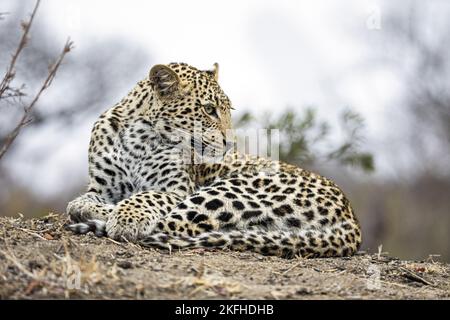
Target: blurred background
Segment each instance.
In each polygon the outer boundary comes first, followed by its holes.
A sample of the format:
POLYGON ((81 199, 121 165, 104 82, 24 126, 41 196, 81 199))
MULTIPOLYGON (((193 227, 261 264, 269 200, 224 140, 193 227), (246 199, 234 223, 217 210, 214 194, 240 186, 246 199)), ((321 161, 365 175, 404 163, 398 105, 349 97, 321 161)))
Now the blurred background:
MULTIPOLYGON (((64 59, 52 84, 43 94, 31 112, 32 121, 25 126, 0 161, 0 215, 35 217, 50 212, 63 212, 67 202, 84 191, 87 181, 87 151, 91 127, 100 113, 120 100, 157 63, 186 62, 201 69, 210 69, 215 61, 220 63, 219 83, 235 105, 234 121, 237 127, 277 128, 281 130, 280 159, 320 172, 333 179, 343 188, 353 204, 363 228, 363 250, 374 252, 381 250, 405 259, 427 259, 430 254, 440 255, 441 260, 450 262, 450 64, 448 52, 450 48, 450 2, 442 0, 416 1, 296 1, 159 1, 44 0, 40 4, 30 31, 27 44, 17 60, 11 94, 0 99, 0 148, 23 115, 23 106, 30 103, 47 75, 49 65, 56 60, 69 35, 75 46, 64 59)), ((34 1, 1 0, 0 5, 0 75, 7 70, 25 27, 20 21, 27 21, 35 5, 34 1)))

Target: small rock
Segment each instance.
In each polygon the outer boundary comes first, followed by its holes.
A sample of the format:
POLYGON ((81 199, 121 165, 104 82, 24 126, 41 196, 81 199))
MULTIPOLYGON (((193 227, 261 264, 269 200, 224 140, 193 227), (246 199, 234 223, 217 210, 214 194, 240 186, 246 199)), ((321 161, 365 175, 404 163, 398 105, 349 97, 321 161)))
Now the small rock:
POLYGON ((311 294, 311 291, 309 289, 305 288, 300 288, 298 289, 297 289, 295 293, 298 295, 307 295, 311 294))
POLYGON ((129 258, 133 257, 133 254, 131 252, 127 251, 123 250, 125 251, 118 251, 116 252, 116 256, 119 256, 123 258, 129 258))
POLYGON ((30 260, 32 261, 29 261, 28 266, 31 270, 40 269, 42 269, 42 265, 38 262, 34 260, 30 260))
POLYGON ((6 268, 6 272, 9 273, 14 274, 12 275, 17 275, 19 273, 19 269, 15 266, 14 265, 10 265, 6 268))
POLYGON ((43 237, 47 240, 52 240, 55 238, 50 234, 48 233, 44 233, 43 237))
POLYGON ((133 267, 132 263, 128 261, 122 261, 117 263, 117 266, 123 269, 129 269, 133 267))

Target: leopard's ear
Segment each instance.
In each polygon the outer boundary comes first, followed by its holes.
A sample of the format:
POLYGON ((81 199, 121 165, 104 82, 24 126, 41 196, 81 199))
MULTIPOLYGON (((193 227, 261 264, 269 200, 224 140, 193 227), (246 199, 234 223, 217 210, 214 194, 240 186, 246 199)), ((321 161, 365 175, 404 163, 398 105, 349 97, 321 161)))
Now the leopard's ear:
POLYGON ((177 74, 170 68, 165 65, 159 64, 152 67, 150 71, 149 77, 152 88, 154 89, 161 98, 170 98, 175 96, 179 92, 180 88, 180 80, 177 74))
POLYGON ((209 70, 206 72, 213 76, 215 81, 218 81, 218 79, 219 65, 216 61, 216 63, 214 63, 213 68, 212 70, 209 70))

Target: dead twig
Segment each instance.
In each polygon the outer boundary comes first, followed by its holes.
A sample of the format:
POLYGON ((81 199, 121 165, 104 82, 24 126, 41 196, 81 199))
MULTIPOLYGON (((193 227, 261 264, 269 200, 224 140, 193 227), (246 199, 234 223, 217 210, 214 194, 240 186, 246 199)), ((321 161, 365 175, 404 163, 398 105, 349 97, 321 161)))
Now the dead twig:
POLYGON ((36 103, 39 99, 41 95, 51 84, 56 75, 56 73, 62 62, 65 56, 73 47, 73 43, 68 39, 56 63, 50 66, 49 73, 47 77, 36 95, 29 105, 24 108, 24 112, 19 122, 16 126, 6 138, 4 143, 0 151, 0 159, 1 159, 20 132, 22 128, 26 126, 31 120, 31 112, 36 103))
POLYGON ((48 239, 38 234, 37 233, 27 229, 18 227, 14 227, 17 229, 34 236, 41 239, 41 240, 45 240, 47 241, 48 239))
POLYGON ((0 100, 3 95, 9 88, 10 83, 11 83, 15 76, 15 66, 18 59, 22 51, 25 47, 27 43, 28 39, 28 35, 32 25, 35 16, 40 4, 40 0, 37 0, 34 8, 28 22, 23 21, 21 24, 23 31, 22 36, 16 50, 12 56, 12 59, 8 67, 4 77, 0 83, 0 100))
MULTIPOLYGON (((51 84, 65 56, 73 47, 73 42, 68 39, 65 44, 64 47, 57 60, 54 64, 49 66, 49 71, 47 77, 33 99, 28 105, 24 107, 24 111, 22 116, 18 123, 10 133, 6 137, 0 150, 0 159, 2 158, 21 131, 26 125, 32 121, 31 116, 31 112, 34 106, 35 106, 41 95, 51 84)), ((10 84, 13 80, 15 76, 15 66, 18 58, 24 47, 26 46, 28 35, 41 0, 37 0, 35 7, 28 22, 22 22, 23 33, 21 39, 17 48, 8 67, 5 75, 0 84, 0 99, 5 98, 4 94, 9 90, 8 96, 15 96, 15 97, 23 95, 23 92, 10 88, 10 84)))
POLYGON ((434 283, 431 282, 418 275, 418 274, 408 269, 403 267, 399 267, 400 270, 404 272, 404 274, 403 275, 410 280, 414 281, 427 285, 434 286, 434 283))
POLYGON ((292 266, 280 274, 282 274, 282 275, 286 274, 297 267, 302 265, 303 263, 303 261, 301 261, 297 263, 292 266))
POLYGON ((16 267, 26 275, 32 279, 38 281, 42 281, 42 279, 31 272, 19 261, 10 248, 8 244, 8 242, 6 238, 6 231, 4 227, 4 239, 3 239, 6 250, 0 250, 0 254, 4 256, 7 260, 11 261, 16 267))
POLYGON ((31 278, 38 281, 41 281, 41 279, 32 273, 25 267, 24 267, 11 251, 8 249, 9 252, 8 252, 4 250, 0 250, 0 254, 2 254, 6 259, 10 261, 21 271, 26 275, 31 278))
MULTIPOLYGON (((123 236, 120 238, 130 246, 138 250, 142 250, 142 247, 139 245, 135 243, 131 242, 123 236)), ((170 249, 169 251, 171 251, 170 249)))
POLYGON ((127 246, 123 243, 117 241, 111 238, 107 237, 105 237, 105 239, 113 243, 122 247, 123 247, 127 246))

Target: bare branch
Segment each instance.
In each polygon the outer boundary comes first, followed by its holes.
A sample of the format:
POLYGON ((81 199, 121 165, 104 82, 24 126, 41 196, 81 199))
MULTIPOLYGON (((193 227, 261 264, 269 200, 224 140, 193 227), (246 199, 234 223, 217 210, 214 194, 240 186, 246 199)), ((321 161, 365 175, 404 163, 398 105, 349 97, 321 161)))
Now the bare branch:
POLYGON ((24 112, 19 122, 16 126, 6 138, 0 150, 0 159, 2 158, 8 149, 20 132, 31 120, 31 112, 33 108, 39 99, 41 95, 51 84, 56 75, 56 73, 62 62, 66 54, 72 50, 73 46, 73 42, 68 39, 62 51, 57 60, 54 64, 49 66, 49 72, 47 77, 39 90, 32 101, 24 108, 24 112))
POLYGON ((8 67, 4 77, 0 84, 0 100, 9 87, 9 85, 15 76, 15 66, 18 58, 20 54, 26 45, 28 38, 28 34, 34 20, 34 18, 40 4, 40 0, 37 0, 35 6, 28 22, 22 22, 23 33, 18 46, 12 57, 12 59, 8 67))
POLYGON ((0 99, 4 99, 5 100, 9 99, 20 98, 27 95, 26 94, 23 90, 24 90, 24 85, 22 85, 22 86, 18 88, 16 87, 7 87, 5 91, 3 96, 0 99))
MULTIPOLYGON (((72 48, 72 43, 69 38, 64 47, 55 64, 49 66, 49 71, 47 77, 33 99, 28 105, 24 107, 24 111, 22 116, 18 123, 10 133, 3 139, 1 148, 0 149, 0 159, 2 158, 16 138, 24 126, 31 122, 31 114, 34 106, 35 106, 41 95, 51 84, 55 76, 57 71, 65 56, 72 48)), ((15 77, 15 69, 16 63, 22 51, 26 46, 28 39, 28 35, 40 4, 40 0, 37 0, 29 20, 21 22, 21 26, 23 30, 21 38, 16 50, 12 56, 12 59, 7 69, 4 77, 0 83, 0 100, 5 99, 9 99, 20 98, 26 94, 22 91, 24 87, 16 88, 10 85, 15 77)))

